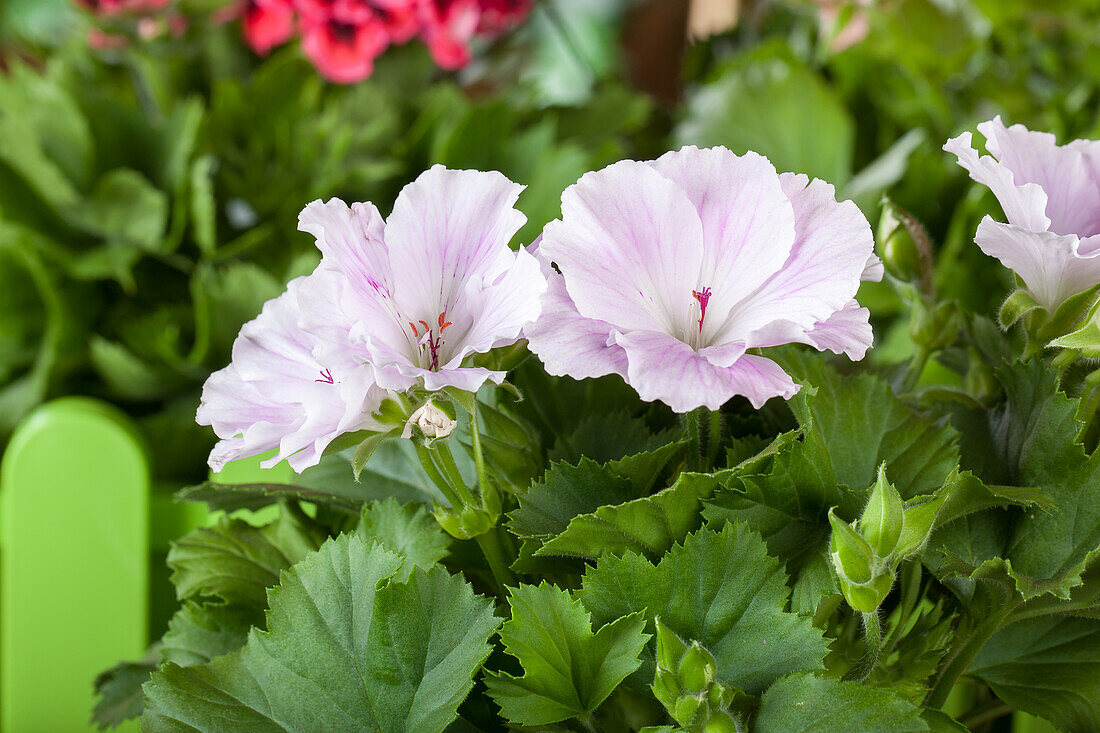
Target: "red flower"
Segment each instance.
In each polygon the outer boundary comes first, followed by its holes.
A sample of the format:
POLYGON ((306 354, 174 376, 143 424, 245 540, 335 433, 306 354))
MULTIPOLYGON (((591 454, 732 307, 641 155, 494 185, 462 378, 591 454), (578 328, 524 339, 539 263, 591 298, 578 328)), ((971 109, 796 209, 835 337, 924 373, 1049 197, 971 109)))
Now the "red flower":
POLYGON ((333 18, 328 20, 307 20, 303 15, 303 29, 302 48, 304 53, 323 76, 334 82, 347 83, 357 82, 369 76, 373 70, 373 60, 389 45, 389 38, 384 23, 376 16, 371 16, 361 22, 347 22, 333 18))
POLYGON ((167 5, 170 0, 76 0, 77 3, 94 13, 102 15, 110 15, 124 12, 131 13, 143 13, 158 9, 167 5))
POLYGON ((436 64, 445 69, 458 69, 468 64, 471 58, 470 43, 477 32, 480 19, 480 8, 478 0, 425 0, 421 6, 421 18, 424 26, 422 35, 436 64))
POLYGON ((534 0, 477 0, 481 10, 481 15, 479 19, 478 33, 493 35, 521 23, 531 11, 534 0))
POLYGON ((294 11, 291 0, 246 0, 242 16, 242 28, 246 41, 253 50, 262 55, 266 55, 272 48, 286 42, 295 30, 294 11))

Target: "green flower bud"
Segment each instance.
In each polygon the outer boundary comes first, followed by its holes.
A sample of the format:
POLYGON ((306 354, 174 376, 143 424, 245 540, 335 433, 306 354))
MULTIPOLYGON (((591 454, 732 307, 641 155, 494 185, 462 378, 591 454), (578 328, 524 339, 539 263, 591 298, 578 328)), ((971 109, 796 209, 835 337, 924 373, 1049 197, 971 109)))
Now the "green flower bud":
POLYGON ((840 579, 839 584, 845 599, 853 609, 865 613, 873 612, 878 608, 888 595, 893 584, 894 576, 892 572, 878 574, 870 583, 856 584, 840 579))
POLYGON ((671 711, 672 716, 680 725, 685 726, 690 725, 694 720, 703 702, 699 697, 685 695, 679 698, 675 703, 671 711))
POLYGON ((935 351, 951 345, 956 341, 962 322, 962 316, 955 301, 939 303, 932 311, 922 308, 914 308, 910 328, 910 336, 915 343, 929 351, 935 351))
POLYGON ((881 248, 881 257, 887 270, 891 276, 903 281, 916 281, 921 279, 922 265, 921 253, 914 239, 910 226, 918 226, 909 214, 901 209, 885 196, 882 201, 882 211, 878 231, 878 238, 881 248))
POLYGON ((737 723, 730 713, 723 711, 713 711, 702 727, 703 733, 739 733, 739 728, 737 723))
POLYGON ((658 668, 673 671, 677 670, 680 660, 689 646, 683 640, 657 617, 655 621, 657 644, 656 660, 658 668))
POLYGON ((655 676, 654 682, 651 687, 655 697, 666 709, 672 709, 675 705, 681 694, 681 689, 679 680, 672 671, 658 667, 655 676))
POLYGON ((886 479, 885 463, 880 466, 877 478, 872 487, 870 497, 859 521, 860 532, 867 541, 876 556, 880 558, 887 558, 892 554, 902 530, 904 503, 901 496, 894 486, 886 479))
POLYGON ((829 513, 829 520, 833 530, 830 539, 830 557, 841 580, 858 585, 870 582, 874 574, 875 557, 871 547, 866 540, 847 523, 837 517, 832 508, 829 513))
POLYGON ((693 641, 681 657, 677 671, 683 689, 693 694, 698 694, 706 690, 708 685, 713 681, 716 673, 716 660, 712 654, 696 641, 693 641))
POLYGON ((905 508, 902 530, 895 553, 900 560, 919 553, 926 543, 935 525, 936 518, 947 497, 946 492, 941 492, 934 499, 905 508))

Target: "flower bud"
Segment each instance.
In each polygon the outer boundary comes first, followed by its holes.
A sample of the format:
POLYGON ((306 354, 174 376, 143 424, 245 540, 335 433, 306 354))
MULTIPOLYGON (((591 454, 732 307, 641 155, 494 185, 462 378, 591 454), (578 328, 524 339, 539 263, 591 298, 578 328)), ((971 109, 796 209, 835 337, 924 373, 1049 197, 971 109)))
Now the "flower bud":
POLYGON ((909 557, 921 551, 928 539, 935 524, 939 511, 945 502, 947 497, 946 493, 941 492, 937 497, 929 501, 905 508, 902 530, 896 550, 897 559, 903 559, 909 557))
POLYGON ((704 701, 695 696, 686 695, 680 697, 675 703, 671 711, 673 719, 683 725, 689 725, 698 713, 704 701))
POLYGON ((912 218, 892 201, 884 196, 882 203, 882 211, 878 231, 878 240, 881 245, 883 263, 891 276, 906 282, 921 280, 921 254, 911 232, 907 220, 912 218))
POLYGON ((736 720, 727 712, 723 711, 713 711, 701 728, 704 733, 740 733, 736 720))
POLYGON ((714 679, 716 672, 716 661, 713 655, 695 640, 682 656, 679 663, 677 671, 683 690, 696 694, 703 692, 714 679))
POLYGON ((410 415, 401 436, 404 439, 411 438, 414 424, 426 438, 432 440, 446 437, 452 433, 457 425, 455 420, 429 400, 410 415))
POLYGON ((893 553, 902 529, 904 509, 904 503, 898 491, 886 478, 885 463, 879 469, 877 478, 872 487, 870 497, 859 521, 860 532, 867 541, 877 558, 887 558, 893 553))
POLYGON ((849 583, 861 584, 870 582, 873 576, 874 554, 868 542, 847 523, 837 517, 831 508, 829 515, 829 520, 833 530, 830 539, 830 555, 834 566, 841 579, 849 583))

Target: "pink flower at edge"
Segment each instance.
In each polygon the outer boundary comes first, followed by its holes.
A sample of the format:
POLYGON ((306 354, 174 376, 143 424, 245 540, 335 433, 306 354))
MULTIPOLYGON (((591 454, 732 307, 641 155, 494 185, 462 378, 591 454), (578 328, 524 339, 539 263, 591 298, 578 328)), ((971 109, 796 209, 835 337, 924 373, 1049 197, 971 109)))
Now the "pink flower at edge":
POLYGON ((348 205, 337 199, 311 202, 301 213, 299 228, 315 236, 323 255, 321 266, 301 286, 302 326, 334 344, 351 342, 354 360, 371 365, 378 385, 400 393, 418 384, 431 391, 451 386, 474 393, 488 380, 499 384, 506 374, 466 364, 467 357, 517 342, 524 326, 538 318, 546 282, 537 260, 525 251, 512 251, 508 243, 526 218, 513 207, 522 188, 496 172, 458 171, 435 166, 403 188, 387 221, 370 202, 348 205))
POLYGON ((477 0, 423 0, 420 6, 422 29, 421 35, 435 63, 442 68, 452 70, 465 66, 470 62, 472 54, 470 45, 478 30, 480 19, 480 10, 477 0))
POLYGON ((295 15, 292 0, 246 0, 242 12, 242 31, 249 46, 258 54, 265 55, 273 48, 287 41, 295 32, 295 15))
POLYGON ((990 188, 1003 208, 1007 224, 986 216, 978 226, 975 241, 982 250, 1018 274, 1037 303, 1053 312, 1066 299, 1100 283, 1100 141, 1078 140, 1059 147, 1053 134, 1031 131, 1021 125, 1005 126, 999 116, 977 126, 986 139, 987 155, 981 157, 973 147, 970 131, 946 142, 944 150, 953 154, 974 180, 990 188))
POLYGON ((387 394, 375 385, 371 369, 352 360, 346 350, 328 349, 324 358, 314 356, 322 344, 319 338, 299 328, 298 293, 306 278, 293 280, 284 294, 266 304, 258 317, 243 326, 233 346, 232 363, 207 378, 196 418, 200 425, 210 425, 221 439, 210 454, 209 465, 217 472, 228 462, 278 448, 278 454, 263 463, 266 468, 285 459, 297 473, 316 464, 327 446, 341 434, 379 426, 372 416, 387 394))
POLYGON ((562 218, 547 225, 537 249, 544 263, 554 262, 561 274, 552 273, 540 320, 524 329, 531 348, 551 374, 587 378, 619 373, 645 400, 660 400, 679 413, 703 406, 716 410, 734 395, 744 395, 756 408, 772 397, 791 398, 799 387, 774 361, 746 351, 797 342, 861 358, 872 341, 867 311, 853 301, 862 277, 881 277, 867 220, 851 201, 837 202, 831 185, 796 174, 778 174, 768 160, 752 152, 740 157, 724 148, 698 149, 690 146, 651 162, 624 161, 586 175, 562 194, 562 218))

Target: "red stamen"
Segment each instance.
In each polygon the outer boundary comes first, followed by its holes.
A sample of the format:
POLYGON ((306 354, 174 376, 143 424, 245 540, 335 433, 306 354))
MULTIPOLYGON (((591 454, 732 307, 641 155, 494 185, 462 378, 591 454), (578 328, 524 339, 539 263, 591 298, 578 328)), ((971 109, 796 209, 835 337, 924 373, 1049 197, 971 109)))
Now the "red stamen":
POLYGON ((330 369, 326 369, 319 372, 323 377, 320 379, 316 379, 313 381, 320 383, 334 384, 334 379, 330 369))
POLYGON ((418 339, 420 335, 415 325, 411 320, 408 324, 413 333, 415 338, 416 336, 418 339))
POLYGON ((439 314, 438 321, 441 333, 447 326, 453 325, 452 322, 446 321, 445 323, 445 315, 446 317, 445 311, 439 314))
POLYGON ((704 318, 705 318, 706 311, 712 292, 710 287, 706 287, 700 291, 692 290, 692 296, 699 302, 701 311, 698 320, 698 328, 701 333, 704 318))

